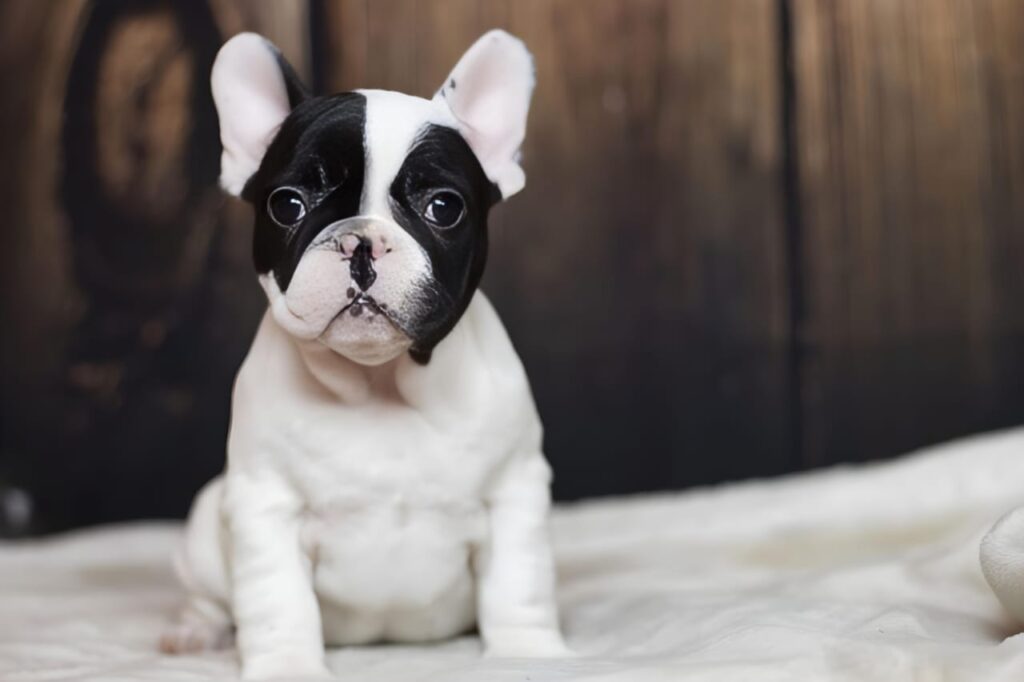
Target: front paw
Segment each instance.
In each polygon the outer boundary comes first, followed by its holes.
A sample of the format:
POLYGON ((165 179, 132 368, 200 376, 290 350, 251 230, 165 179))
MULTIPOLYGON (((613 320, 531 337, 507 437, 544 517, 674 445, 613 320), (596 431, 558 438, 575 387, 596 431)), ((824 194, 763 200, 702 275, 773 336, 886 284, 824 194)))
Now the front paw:
POLYGON ((574 652, 567 647, 558 629, 542 628, 505 628, 488 631, 485 636, 485 656, 491 658, 569 658, 575 656, 574 652))
POLYGON ((263 680, 280 679, 295 682, 299 680, 320 680, 329 679, 333 677, 321 658, 311 658, 307 656, 295 654, 273 654, 247 658, 242 664, 242 678, 248 680, 263 680))

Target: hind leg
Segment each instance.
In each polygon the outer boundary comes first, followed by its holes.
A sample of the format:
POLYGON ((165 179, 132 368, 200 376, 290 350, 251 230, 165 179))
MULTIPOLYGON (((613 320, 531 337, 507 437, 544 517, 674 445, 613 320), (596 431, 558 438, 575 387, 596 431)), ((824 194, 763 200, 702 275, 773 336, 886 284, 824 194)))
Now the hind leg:
POLYGON ((221 514, 223 479, 219 476, 206 485, 198 494, 189 515, 184 539, 175 556, 174 563, 177 574, 187 593, 186 602, 176 622, 163 633, 159 645, 164 653, 185 653, 220 648, 230 645, 232 638, 232 623, 228 605, 228 585, 225 536, 221 514))

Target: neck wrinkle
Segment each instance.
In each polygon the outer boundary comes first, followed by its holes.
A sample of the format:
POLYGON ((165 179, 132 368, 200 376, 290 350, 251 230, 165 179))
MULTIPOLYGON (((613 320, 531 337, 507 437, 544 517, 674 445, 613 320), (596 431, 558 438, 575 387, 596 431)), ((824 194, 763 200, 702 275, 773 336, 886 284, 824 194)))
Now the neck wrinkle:
POLYGON ((385 400, 400 400, 395 378, 397 369, 402 359, 402 355, 379 365, 373 366, 360 364, 337 353, 317 341, 297 342, 299 354, 311 378, 325 390, 343 403, 356 404, 366 403, 372 399, 385 400))

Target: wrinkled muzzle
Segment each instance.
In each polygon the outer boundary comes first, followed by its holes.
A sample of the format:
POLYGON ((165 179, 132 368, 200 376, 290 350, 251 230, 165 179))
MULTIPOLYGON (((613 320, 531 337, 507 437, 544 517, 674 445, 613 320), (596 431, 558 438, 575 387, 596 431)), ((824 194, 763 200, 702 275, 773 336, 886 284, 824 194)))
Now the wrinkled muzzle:
POLYGON ((285 291, 281 293, 271 277, 262 278, 277 322, 289 333, 301 339, 319 339, 338 352, 351 357, 356 350, 362 356, 378 343, 389 353, 398 345, 410 346, 412 328, 426 302, 432 279, 429 261, 421 246, 403 229, 391 220, 369 216, 357 216, 330 224, 317 235, 305 250, 285 291))

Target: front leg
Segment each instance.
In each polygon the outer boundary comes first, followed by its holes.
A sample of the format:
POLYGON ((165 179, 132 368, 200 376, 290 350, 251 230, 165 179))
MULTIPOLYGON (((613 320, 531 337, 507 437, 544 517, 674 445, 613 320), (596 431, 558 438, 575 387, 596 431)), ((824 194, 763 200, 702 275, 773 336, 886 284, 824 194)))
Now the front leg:
POLYGON ((310 563, 300 544, 299 531, 302 509, 301 504, 287 486, 273 475, 266 474, 258 476, 245 473, 227 476, 225 504, 231 543, 232 610, 237 629, 236 638, 242 665, 242 676, 247 679, 326 677, 329 673, 324 663, 324 651, 319 608, 313 589, 310 563))
POLYGON ((478 584, 478 615, 479 627, 487 656, 534 657, 555 657, 569 655, 559 630, 555 588, 555 572, 547 528, 547 516, 550 506, 550 470, 542 455, 538 453, 511 462, 488 497, 490 532, 489 543, 480 549, 476 564, 478 584))

